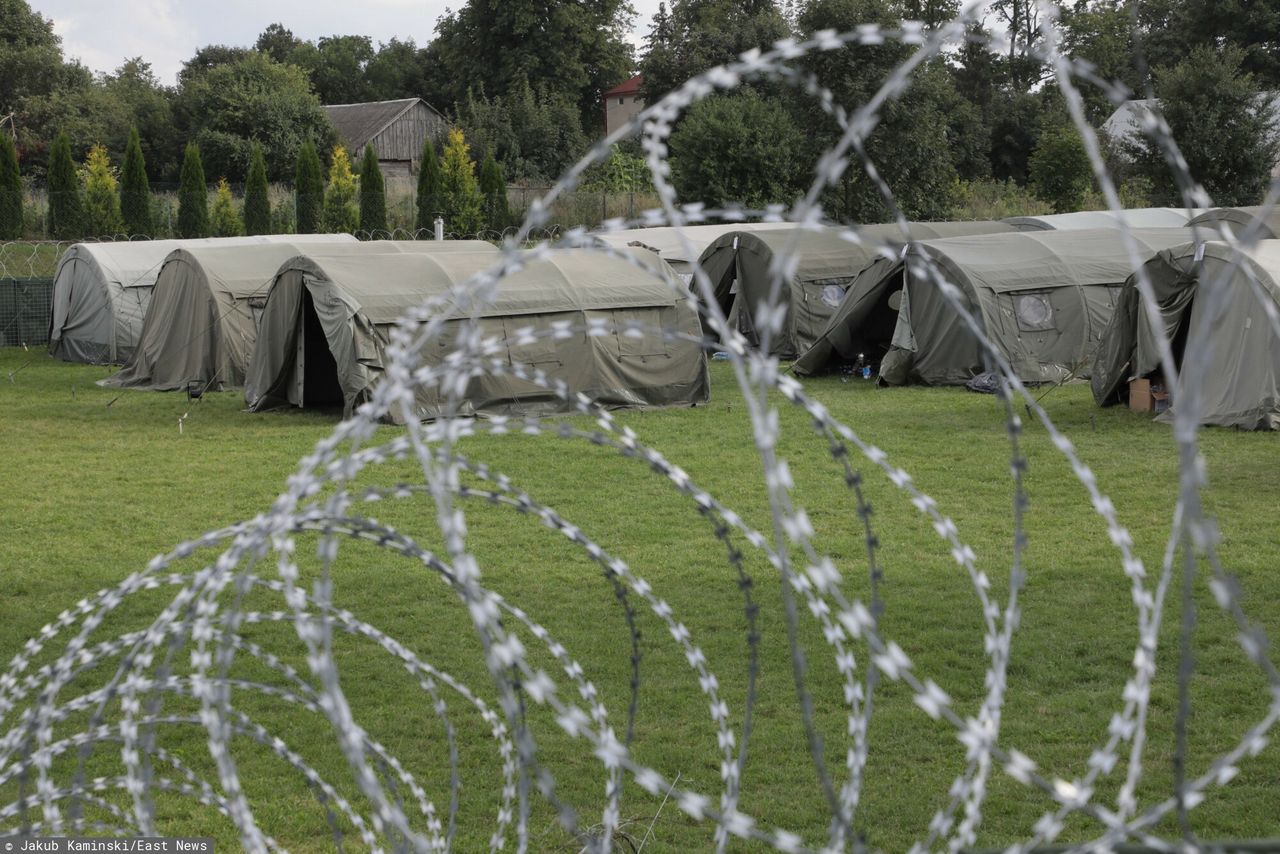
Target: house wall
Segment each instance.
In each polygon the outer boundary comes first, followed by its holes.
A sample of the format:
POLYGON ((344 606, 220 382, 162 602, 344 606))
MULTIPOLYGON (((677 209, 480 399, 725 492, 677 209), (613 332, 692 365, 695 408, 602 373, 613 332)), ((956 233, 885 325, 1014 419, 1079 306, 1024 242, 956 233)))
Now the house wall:
POLYGON ((605 118, 606 134, 612 133, 644 109, 646 103, 637 95, 632 95, 615 96, 608 98, 605 105, 605 118))
POLYGON ((389 164, 396 163, 411 164, 412 171, 416 173, 424 143, 429 136, 438 143, 446 134, 447 124, 439 115, 420 102, 373 138, 369 144, 373 145, 380 163, 389 164))

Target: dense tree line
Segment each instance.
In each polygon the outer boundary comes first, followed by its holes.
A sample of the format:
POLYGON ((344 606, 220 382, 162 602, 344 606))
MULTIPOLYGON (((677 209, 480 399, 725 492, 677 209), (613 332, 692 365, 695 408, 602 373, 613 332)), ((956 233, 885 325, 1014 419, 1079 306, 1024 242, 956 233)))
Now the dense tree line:
MULTIPOLYGON (((0 0, 0 116, 12 114, 18 170, 69 197, 50 207, 50 227, 118 216, 121 228, 137 233, 149 228, 148 183, 192 181, 189 150, 198 147, 203 180, 252 180, 240 226, 254 230, 278 226, 259 186, 268 181, 297 184, 296 228, 320 229, 326 220, 349 222, 359 208, 377 221, 376 175, 328 207, 322 187, 334 181, 336 135, 320 105, 420 96, 447 114, 466 141, 435 140, 443 162, 454 162, 449 184, 424 173, 418 199, 420 222, 454 208, 457 186, 486 185, 478 210, 468 201, 459 209, 466 220, 507 216, 493 178, 545 186, 578 159, 602 131, 602 92, 640 70, 650 103, 705 69, 788 37, 912 18, 934 28, 957 13, 958 0, 674 0, 659 7, 638 57, 626 40, 635 14, 624 0, 468 0, 438 21, 436 39, 422 47, 407 39, 376 45, 365 36, 335 35, 308 41, 273 23, 249 46, 205 45, 183 65, 174 86, 163 86, 143 57, 128 58, 113 73, 96 75, 65 57, 52 25, 22 0, 0 0), (108 181, 119 181, 117 213, 105 201, 108 181)), ((910 89, 887 102, 846 172, 821 200, 829 216, 852 221, 883 220, 890 206, 859 160, 865 154, 908 217, 938 218, 973 181, 1030 192, 1061 210, 1085 204, 1095 191, 1086 159, 1041 51, 1044 39, 1036 0, 995 0, 964 43, 916 69, 910 89), (992 28, 1009 36, 998 53, 986 44, 992 28)), ((1064 48, 1140 97, 1157 97, 1185 157, 1206 188, 1223 204, 1257 200, 1276 157, 1273 118, 1261 93, 1280 89, 1280 6, 1243 0, 1070 0, 1058 9, 1064 48)), ((672 176, 683 199, 758 205, 791 202, 813 182, 812 163, 843 131, 811 95, 779 83, 755 82, 743 89, 702 101, 679 120, 670 141, 672 176)), ((850 109, 867 101, 914 48, 888 41, 810 55, 796 64, 828 85, 836 103, 850 109)), ((1130 197, 1171 203, 1179 189, 1161 151, 1142 141, 1108 148, 1112 163, 1130 197)), ((637 146, 624 144, 586 178, 597 187, 633 189, 647 185, 637 146)), ((1100 87, 1084 85, 1086 113, 1098 127, 1115 107, 1100 87)), ((0 149, 0 220, 12 220, 12 177, 0 149)), ((354 168, 350 162, 336 165, 339 185, 354 168)))

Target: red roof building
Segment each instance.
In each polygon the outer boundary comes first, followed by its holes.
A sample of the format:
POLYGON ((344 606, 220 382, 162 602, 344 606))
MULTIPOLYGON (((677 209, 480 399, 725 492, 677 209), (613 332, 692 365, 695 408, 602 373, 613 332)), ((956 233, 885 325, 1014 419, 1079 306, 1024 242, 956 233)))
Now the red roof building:
POLYGON ((642 75, 637 75, 607 91, 602 96, 604 109, 605 129, 606 135, 611 133, 628 122, 632 117, 644 109, 645 103, 641 95, 644 80, 642 75))

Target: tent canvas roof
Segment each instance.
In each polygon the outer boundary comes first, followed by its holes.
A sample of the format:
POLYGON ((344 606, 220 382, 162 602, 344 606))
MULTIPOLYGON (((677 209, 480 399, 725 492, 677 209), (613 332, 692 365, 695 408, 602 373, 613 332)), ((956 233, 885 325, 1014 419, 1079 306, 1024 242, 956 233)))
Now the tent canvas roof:
MULTIPOLYGON (((499 268, 503 260, 492 252, 358 257, 345 253, 299 255, 282 264, 264 310, 259 341, 246 378, 246 401, 251 409, 341 401, 347 413, 370 396, 383 371, 387 326, 429 303, 429 317, 446 322, 434 347, 425 347, 422 356, 428 366, 446 357, 448 342, 473 315, 488 343, 506 351, 507 360, 497 359, 465 382, 462 414, 557 412, 573 410, 579 391, 605 406, 691 405, 705 400, 709 389, 697 315, 685 297, 683 285, 665 263, 656 269, 649 250, 627 249, 628 258, 610 258, 593 249, 567 249, 526 255, 522 266, 499 279, 492 298, 478 309, 468 304, 468 292, 456 289, 483 271, 499 268), (587 322, 603 322, 602 335, 558 334, 558 323, 584 328, 587 322), (563 396, 530 378, 537 375, 565 390, 563 396), (314 357, 317 341, 333 358, 314 357), (667 338, 660 330, 678 331, 679 338, 667 338), (337 376, 329 376, 325 363, 335 367, 337 376)), ((415 392, 415 405, 425 418, 444 412, 445 396, 438 386, 427 383, 415 392)))
MULTIPOLYGON (((1120 232, 1111 228, 1061 231, 1022 232, 954 238, 922 242, 919 246, 935 259, 945 260, 949 268, 961 272, 965 281, 974 287, 983 287, 995 292, 1048 289, 1067 286, 1116 285, 1128 278, 1134 266, 1120 232)), ((1135 229, 1130 232, 1134 239, 1148 254, 1186 241, 1190 233, 1184 228, 1135 229)))
POLYGON ((60 260, 59 267, 77 258, 90 257, 107 277, 125 287, 153 287, 160 269, 169 254, 178 249, 202 247, 210 249, 280 243, 292 245, 311 243, 358 242, 351 234, 310 234, 305 235, 267 235, 220 238, 176 239, 137 241, 123 241, 75 244, 66 251, 60 260))
MULTIPOLYGON (((488 252, 459 252, 432 256, 415 254, 367 256, 344 253, 311 253, 294 256, 281 265, 278 275, 291 271, 335 284, 352 311, 361 313, 376 325, 389 325, 429 297, 441 295, 496 265, 500 254, 492 246, 488 252)), ((556 250, 546 258, 531 261, 519 270, 503 277, 493 299, 478 312, 481 317, 520 315, 586 309, 670 305, 679 297, 675 284, 654 274, 652 266, 601 263, 601 255, 589 250, 556 250)), ((630 249, 639 262, 646 250, 630 249)), ((462 316, 468 311, 453 309, 462 316)))
MULTIPOLYGON (((732 239, 737 239, 739 250, 770 256, 786 251, 794 253, 798 259, 794 278, 801 280, 849 277, 855 275, 889 244, 904 243, 901 226, 894 224, 877 224, 857 228, 855 233, 836 227, 806 227, 791 225, 719 239, 713 246, 723 247, 732 239)), ((1013 233, 1012 227, 1001 222, 914 223, 908 223, 908 230, 912 240, 1007 232, 1013 233)))
POLYGON ((305 252, 334 255, 367 264, 370 258, 387 254, 422 253, 448 254, 462 252, 496 257, 498 250, 484 241, 337 241, 329 243, 310 238, 297 244, 280 242, 235 246, 194 245, 172 251, 164 262, 142 331, 138 348, 124 369, 103 383, 114 386, 170 390, 184 388, 193 381, 220 388, 240 386, 257 338, 255 299, 260 310, 281 265, 305 252))
MULTIPOLYGON (((1101 210, 1008 218, 1004 221, 1021 230, 1064 230, 1110 228, 1120 228, 1122 219, 1116 211, 1101 210)), ((1179 208, 1141 208, 1123 210, 1124 223, 1131 228, 1184 228, 1199 211, 1189 211, 1179 208)))
POLYGON ((667 226, 608 232, 594 232, 591 236, 603 243, 614 248, 624 248, 630 246, 641 246, 658 252, 661 258, 669 263, 681 262, 689 264, 696 260, 711 243, 724 234, 742 231, 760 231, 795 227, 789 223, 718 223, 714 224, 692 225, 679 228, 667 226), (692 251, 684 245, 686 239, 691 245, 692 251))
POLYGON ((50 353, 66 360, 99 363, 126 362, 132 356, 140 335, 151 292, 164 260, 174 249, 198 246, 246 246, 278 242, 301 244, 320 242, 356 242, 352 234, 338 235, 275 235, 177 240, 83 243, 73 245, 61 257, 55 277, 50 342, 50 353))
POLYGON ((1246 229, 1256 222, 1261 221, 1255 235, 1261 239, 1268 239, 1280 237, 1280 207, 1248 206, 1232 208, 1218 208, 1203 212, 1192 220, 1190 224, 1194 226, 1202 226, 1229 225, 1235 235, 1243 235, 1246 229))

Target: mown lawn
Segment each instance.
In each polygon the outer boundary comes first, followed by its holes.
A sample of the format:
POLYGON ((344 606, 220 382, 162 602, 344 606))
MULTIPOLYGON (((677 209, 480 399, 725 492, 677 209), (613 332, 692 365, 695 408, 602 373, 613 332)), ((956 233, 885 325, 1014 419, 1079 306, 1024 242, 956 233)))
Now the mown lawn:
MULTIPOLYGON (((0 573, 0 659, 6 662, 64 608, 128 575, 181 541, 266 511, 300 460, 336 423, 333 413, 245 413, 233 392, 190 403, 182 396, 98 389, 107 369, 55 363, 42 353, 0 349, 0 573)), ((1118 708, 1136 640, 1135 613, 1116 552, 1067 465, 1038 426, 1028 424, 1028 573, 1001 738, 1057 777, 1079 777, 1118 708)), ((469 438, 461 448, 567 518, 652 584, 704 650, 739 728, 747 681, 746 620, 741 592, 722 545, 692 505, 643 464, 581 441, 519 435, 469 438)), ((950 389, 882 389, 832 378, 805 384, 839 419, 888 452, 953 517, 1004 601, 1012 531, 1009 445, 997 400, 950 389)), ((464 500, 473 548, 489 585, 530 614, 574 655, 597 686, 619 731, 626 725, 631 648, 626 623, 612 587, 580 552, 532 518, 477 500, 464 500)), ((976 595, 927 521, 873 467, 863 466, 885 580, 883 631, 954 698, 960 714, 973 714, 983 694, 982 624, 976 595)), ((760 605, 761 669, 741 807, 765 826, 784 826, 820 846, 830 819, 801 728, 776 572, 737 538, 760 605)), ((337 602, 493 701, 469 616, 447 587, 422 566, 365 544, 346 543, 334 574, 337 602)), ((857 824, 872 846, 901 851, 922 836, 964 759, 951 729, 924 716, 901 685, 881 683, 870 733, 871 759, 857 824)), ((1169 428, 1123 410, 1097 410, 1081 384, 1050 392, 1044 403, 1112 497, 1154 579, 1168 532, 1178 471, 1169 428)), ((1275 509, 1280 503, 1280 445, 1275 436, 1211 430, 1202 437, 1212 485, 1206 500, 1220 521, 1226 565, 1242 580, 1245 609, 1274 636, 1280 634, 1275 509)), ((723 363, 713 363, 713 401, 705 408, 622 414, 621 419, 720 500, 766 533, 770 524, 746 412, 723 363)), ((682 655, 654 614, 641 610, 641 691, 632 746, 637 759, 717 800, 719 757, 706 703, 682 655)), ((449 800, 445 730, 413 678, 369 641, 343 635, 335 642, 345 688, 361 723, 414 773, 443 812, 449 800)), ((1266 711, 1266 682, 1244 658, 1202 579, 1198 583, 1190 770, 1199 773, 1266 711)), ((801 411, 782 408, 783 448, 821 548, 838 562, 850 597, 868 594, 866 551, 856 507, 839 469, 801 411)), ((245 784, 263 827, 293 851, 326 850, 334 845, 324 812, 298 774, 251 741, 234 744, 245 784)), ((1280 837, 1280 748, 1271 745, 1193 814, 1195 831, 1209 839, 1280 837)), ((498 804, 500 762, 479 716, 448 694, 462 783, 456 849, 485 848, 498 804)), ((234 701, 360 804, 327 722, 297 707, 240 691, 234 701)), ((584 744, 561 734, 544 709, 529 713, 542 761, 587 827, 599 821, 605 778, 584 744)), ((1172 778, 1178 598, 1167 604, 1141 798, 1149 805, 1168 795, 1172 778)), ((649 851, 705 850, 712 831, 630 783, 621 806, 626 830, 649 851)), ((833 658, 805 611, 800 632, 828 769, 843 769, 845 712, 833 658)), ((997 773, 978 842, 996 847, 1025 837, 1050 801, 997 773)), ((226 851, 240 847, 228 821, 187 799, 158 796, 163 833, 214 836, 226 851)), ((432 548, 440 546, 433 505, 416 497, 361 508, 432 548)), ((101 640, 141 626, 174 594, 167 588, 131 601, 93 636, 101 640)), ((162 730, 161 744, 214 781, 202 729, 190 726, 162 730)), ((290 626, 250 625, 243 634, 305 671, 305 658, 290 626)), ((531 815, 532 851, 577 851, 544 804, 531 815)), ((358 483, 388 485, 415 478, 412 464, 401 462, 366 471, 358 483)), ((91 773, 120 774, 118 751, 108 745, 89 759, 91 773)), ((1100 802, 1114 806, 1124 763, 1100 784, 1100 802)), ((268 612, 283 606, 275 595, 258 590, 246 606, 268 612)), ((236 675, 278 682, 256 662, 240 661, 236 675)), ((1076 817, 1064 838, 1086 839, 1097 827, 1076 817)), ((67 690, 100 684, 109 671, 99 666, 67 690)), ((551 672, 551 657, 525 635, 533 660, 551 672)), ((190 573, 215 556, 208 551, 180 566, 190 573)), ((0 810, 18 797, 12 784, 0 787, 0 810)), ((299 552, 314 570, 314 550, 304 537, 299 552)))

